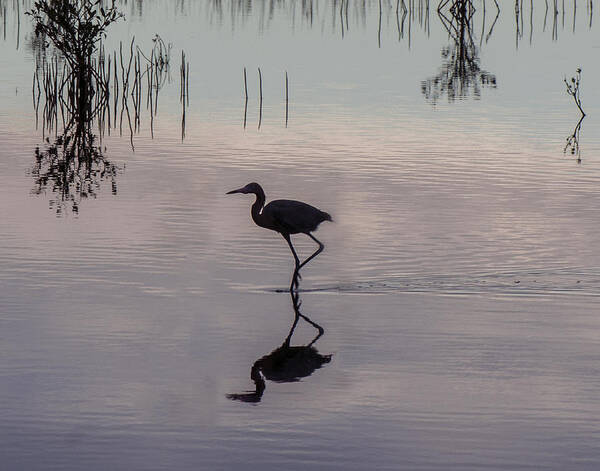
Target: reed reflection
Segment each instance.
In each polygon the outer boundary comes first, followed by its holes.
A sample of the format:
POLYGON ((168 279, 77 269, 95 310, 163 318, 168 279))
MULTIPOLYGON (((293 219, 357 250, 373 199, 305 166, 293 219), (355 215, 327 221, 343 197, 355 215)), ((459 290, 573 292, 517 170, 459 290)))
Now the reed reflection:
POLYGON ((496 76, 482 69, 479 64, 479 50, 475 43, 473 29, 473 17, 475 13, 475 9, 471 0, 443 0, 438 7, 438 15, 449 35, 453 40, 453 44, 442 49, 443 62, 438 74, 422 82, 422 92, 426 99, 434 103, 440 100, 446 94, 449 102, 466 98, 472 95, 478 99, 481 95, 481 90, 485 87, 496 88, 496 76))
MULTIPOLYGON (((343 38, 359 28, 377 28, 377 43, 381 47, 383 30, 386 26, 395 24, 398 40, 407 37, 409 47, 411 46, 413 29, 418 26, 428 38, 430 34, 430 0, 304 0, 300 2, 293 0, 210 0, 206 5, 206 16, 210 24, 219 26, 228 25, 234 30, 247 26, 255 18, 261 33, 276 23, 278 16, 285 17, 291 29, 316 26, 325 32, 330 27, 330 32, 343 38)), ((493 2, 495 12, 492 24, 498 20, 500 5, 509 6, 514 13, 514 32, 517 48, 526 33, 531 44, 533 40, 535 7, 539 10, 538 20, 543 23, 538 30, 545 32, 551 22, 553 40, 559 40, 559 30, 571 30, 574 34, 578 20, 591 30, 593 24, 594 0, 568 2, 557 0, 547 0, 539 2, 516 0, 511 4, 504 2, 481 0, 476 4, 483 13, 483 30, 485 30, 486 11, 493 2), (578 11, 578 4, 581 11, 585 5, 585 13, 578 11)), ((182 0, 179 5, 181 14, 191 15, 194 3, 182 0)), ((448 9, 452 4, 463 3, 450 0, 441 0, 438 5, 438 10, 448 9)), ((490 32, 481 36, 490 36, 490 32)))
POLYGON ((315 346, 316 342, 324 334, 324 329, 318 324, 300 312, 301 302, 297 291, 290 291, 294 313, 294 318, 289 333, 281 345, 270 353, 256 360, 251 369, 250 377, 255 386, 254 390, 241 393, 226 394, 226 398, 233 400, 251 403, 256 403, 260 402, 266 388, 266 380, 278 383, 296 382, 311 375, 315 371, 331 361, 332 354, 323 355, 319 353, 315 346), (291 346, 291 339, 301 318, 317 330, 317 335, 308 343, 304 345, 291 346))
MULTIPOLYGON (((382 45, 382 29, 391 27, 397 30, 398 40, 406 38, 410 47, 418 27, 428 38, 430 34, 430 0, 303 0, 299 2, 294 0, 211 0, 204 2, 194 2, 178 0, 175 8, 171 10, 175 15, 189 17, 196 15, 205 19, 208 25, 221 28, 227 26, 236 31, 250 26, 255 21, 261 34, 275 25, 283 17, 291 30, 316 27, 323 32, 327 31, 342 38, 360 29, 376 28, 378 45, 382 45)), ((591 29, 593 25, 594 1, 590 0, 568 2, 557 0, 547 0, 539 2, 515 0, 514 4, 502 3, 514 11, 514 31, 510 36, 516 38, 516 48, 526 36, 533 43, 534 31, 551 34, 552 39, 558 41, 560 31, 576 32, 577 26, 591 29)), ((26 29, 21 27, 21 19, 24 13, 23 5, 30 6, 32 1, 0 0, 0 39, 14 41, 18 50, 21 36, 28 40, 26 29)), ((154 0, 138 0, 132 3, 125 0, 116 0, 116 4, 131 17, 143 18, 150 14, 148 8, 161 3, 154 0)), ((492 2, 488 0, 476 2, 485 19, 486 11, 492 2)), ((498 0, 492 0, 498 12, 499 6, 498 0)))
MULTIPOLYGON (((206 5, 206 16, 210 25, 230 25, 233 30, 242 28, 255 20, 261 33, 269 29, 280 17, 284 17, 292 30, 305 27, 312 28, 316 26, 323 31, 329 29, 331 33, 344 39, 350 32, 365 29, 370 25, 371 15, 376 14, 375 21, 377 25, 377 41, 380 48, 382 44, 382 30, 385 26, 394 24, 398 31, 398 39, 405 38, 405 20, 408 19, 406 26, 408 41, 411 42, 411 33, 415 23, 429 36, 429 24, 430 0, 329 0, 325 2, 316 0, 304 0, 300 2, 293 0, 210 0, 206 5)), ((181 11, 191 15, 192 3, 181 2, 181 11)))

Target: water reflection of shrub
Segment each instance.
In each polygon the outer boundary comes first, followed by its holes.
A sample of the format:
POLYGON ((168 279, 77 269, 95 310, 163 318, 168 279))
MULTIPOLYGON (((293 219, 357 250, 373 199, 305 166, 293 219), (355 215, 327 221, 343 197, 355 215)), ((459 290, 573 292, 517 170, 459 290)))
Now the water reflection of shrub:
MULTIPOLYGON (((446 94, 450 103, 458 98, 466 98, 472 95, 479 98, 483 87, 496 88, 496 76, 480 68, 479 51, 474 40, 472 24, 475 9, 471 0, 444 0, 438 8, 438 16, 454 43, 442 49, 443 62, 438 74, 422 82, 421 89, 425 98, 435 103, 446 94)), ((496 21, 489 30, 490 34, 496 21)))
POLYGON ((422 92, 427 100, 436 102, 445 94, 451 102, 458 98, 466 98, 472 95, 477 98, 481 96, 481 89, 485 87, 496 88, 496 76, 480 68, 475 45, 468 49, 462 45, 453 45, 442 50, 443 63, 438 74, 422 82, 422 92))
POLYGON ((101 146, 97 141, 96 136, 90 132, 89 127, 77 125, 74 129, 66 132, 53 141, 46 139, 45 149, 35 148, 35 160, 31 173, 34 179, 34 186, 32 193, 38 195, 50 191, 54 197, 50 199, 50 207, 54 209, 58 215, 64 214, 68 209, 77 214, 81 201, 90 198, 96 198, 103 182, 110 183, 112 194, 117 195, 117 188, 116 177, 120 169, 104 157, 101 146))

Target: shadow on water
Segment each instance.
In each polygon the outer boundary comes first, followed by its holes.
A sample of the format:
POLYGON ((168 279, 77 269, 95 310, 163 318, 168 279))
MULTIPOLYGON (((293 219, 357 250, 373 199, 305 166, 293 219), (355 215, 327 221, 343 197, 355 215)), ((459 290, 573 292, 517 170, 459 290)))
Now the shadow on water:
POLYGON ((322 327, 300 312, 301 302, 297 291, 290 291, 294 313, 294 319, 289 332, 282 345, 266 355, 255 361, 251 369, 250 377, 255 386, 255 391, 227 394, 226 397, 233 400, 251 403, 256 403, 260 402, 266 388, 266 380, 278 383, 295 382, 311 375, 315 371, 331 361, 332 354, 324 355, 320 354, 314 345, 325 331, 322 327), (317 330, 316 336, 306 345, 292 346, 290 341, 301 318, 317 330))
MULTIPOLYGON (((446 94, 449 102, 467 98, 472 95, 478 99, 481 95, 481 89, 485 87, 496 88, 496 76, 482 69, 479 64, 479 51, 475 41, 473 29, 473 19, 475 12, 475 8, 471 0, 445 0, 439 3, 438 16, 454 43, 443 48, 442 53, 443 62, 438 74, 422 82, 421 86, 422 92, 426 99, 435 104, 446 94)), ((493 31, 494 22, 490 28, 488 35, 493 31)))

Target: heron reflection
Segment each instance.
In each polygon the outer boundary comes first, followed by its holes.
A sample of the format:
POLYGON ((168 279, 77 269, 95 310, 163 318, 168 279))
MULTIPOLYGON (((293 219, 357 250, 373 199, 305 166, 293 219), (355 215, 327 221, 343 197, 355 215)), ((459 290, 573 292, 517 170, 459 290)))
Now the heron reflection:
POLYGON ((422 82, 422 92, 426 99, 435 103, 446 94, 450 103, 458 98, 466 98, 472 94, 476 97, 480 96, 482 87, 496 88, 496 76, 480 68, 479 51, 473 36, 473 17, 475 13, 475 9, 471 0, 445 0, 439 3, 438 14, 443 25, 454 43, 442 49, 443 64, 438 74, 422 82))
POLYGON ((252 366, 250 376, 255 386, 255 390, 242 393, 227 394, 228 399, 251 403, 257 403, 261 401, 266 387, 266 380, 280 383, 289 382, 296 382, 303 378, 310 376, 313 372, 331 361, 332 354, 323 355, 318 352, 314 345, 324 332, 322 327, 300 312, 301 302, 297 291, 290 291, 295 316, 289 332, 282 345, 256 361, 252 366), (301 318, 317 330, 316 336, 306 345, 296 346, 291 346, 291 339, 301 318))

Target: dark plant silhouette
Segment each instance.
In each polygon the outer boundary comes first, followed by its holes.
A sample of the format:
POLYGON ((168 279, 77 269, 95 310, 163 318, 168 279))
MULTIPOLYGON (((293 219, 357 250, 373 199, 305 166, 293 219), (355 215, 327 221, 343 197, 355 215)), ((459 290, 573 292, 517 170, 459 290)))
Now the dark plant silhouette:
POLYGON ((582 106, 580 94, 581 68, 577 68, 575 76, 571 77, 570 82, 565 78, 563 79, 566 86, 567 93, 572 96, 575 103, 584 118, 587 114, 583 111, 582 106))
MULTIPOLYGON (((106 52, 101 41, 106 36, 108 27, 123 16, 116 8, 114 3, 100 0, 38 0, 28 13, 34 21, 36 40, 34 46, 45 53, 36 54, 37 61, 33 84, 33 100, 37 118, 41 109, 43 131, 58 136, 51 143, 48 138, 42 149, 36 149, 34 166, 31 172, 35 179, 34 193, 39 194, 50 190, 60 196, 51 202, 60 214, 64 212, 70 201, 73 211, 77 213, 81 199, 96 196, 102 180, 111 179, 112 193, 116 194, 116 176, 119 169, 105 158, 101 145, 101 138, 115 128, 122 135, 124 121, 129 130, 132 149, 134 148, 133 135, 140 130, 140 117, 144 104, 150 115, 150 130, 153 136, 153 120, 157 109, 159 92, 169 76, 171 45, 167 45, 159 35, 154 36, 152 49, 146 56, 135 44, 135 37, 131 41, 128 52, 121 42, 118 52, 106 52), (45 50, 53 50, 49 58, 45 50), (90 130, 97 127, 97 135, 90 130)), ((181 77, 181 87, 183 100, 182 137, 185 129, 185 109, 189 104, 188 80, 189 65, 184 61, 181 77)))
MULTIPOLYGON (((258 72, 259 90, 258 88, 259 110, 258 114, 259 118, 258 123, 258 129, 260 129, 262 124, 263 110, 263 76, 260 66, 258 72)), ((243 68, 244 90, 244 104, 243 127, 245 129, 247 124, 248 102, 249 97, 248 92, 248 84, 246 67, 243 68)), ((284 71, 285 97, 285 127, 288 128, 289 116, 289 84, 288 71, 284 71)))
POLYGON ((295 316, 290 330, 282 345, 256 361, 252 366, 250 376, 255 385, 255 390, 242 393, 227 394, 228 399, 251 403, 257 403, 261 401, 266 387, 266 380, 277 382, 297 382, 302 378, 310 376, 313 372, 331 361, 332 354, 323 355, 318 352, 314 345, 324 333, 324 329, 300 312, 301 301, 297 292, 290 291, 295 316), (308 344, 299 346, 291 346, 291 340, 300 318, 304 320, 317 329, 318 333, 308 344))
POLYGON ((34 8, 26 13, 32 17, 35 27, 35 35, 50 41, 61 54, 69 66, 64 82, 71 85, 73 93, 69 94, 71 111, 77 114, 79 119, 87 120, 92 118, 95 110, 91 107, 93 95, 98 87, 104 87, 104 83, 97 70, 92 63, 93 57, 109 26, 123 16, 116 8, 113 1, 110 6, 105 9, 101 0, 39 0, 34 3, 34 8))
POLYGON ((58 196, 49 203, 61 215, 68 207, 77 214, 82 199, 96 197, 101 181, 111 180, 112 194, 117 192, 116 181, 117 167, 104 158, 97 136, 91 131, 92 121, 97 117, 102 120, 101 112, 106 110, 109 96, 108 83, 104 55, 98 53, 100 42, 105 35, 108 26, 123 16, 114 6, 114 0, 108 8, 99 0, 41 0, 35 2, 33 9, 28 12, 34 21, 36 37, 41 48, 45 49, 52 44, 63 60, 54 59, 48 62, 43 55, 42 68, 37 63, 34 84, 34 102, 37 108, 42 91, 39 78, 41 68, 44 100, 43 128, 57 132, 59 115, 62 119, 62 132, 51 142, 48 138, 44 149, 35 148, 35 162, 31 171, 35 182, 33 193, 40 194, 49 190, 58 196), (37 82, 37 97, 35 86, 37 82))
POLYGON ((472 94, 476 97, 480 96, 482 87, 496 88, 496 76, 482 69, 479 64, 478 50, 473 37, 472 19, 475 12, 475 9, 471 0, 443 0, 438 7, 438 14, 444 26, 453 40, 453 44, 442 49, 443 64, 438 74, 422 82, 422 92, 426 99, 435 103, 445 94, 451 102, 458 98, 466 98, 472 94))
POLYGON ((166 81, 170 71, 172 43, 166 44, 162 38, 157 34, 152 38, 153 46, 149 57, 136 45, 136 51, 146 60, 152 71, 157 77, 153 84, 155 88, 160 89, 166 81))
POLYGON ((49 39, 53 44, 64 56, 75 71, 80 65, 87 66, 89 59, 97 49, 99 42, 106 34, 108 26, 123 16, 116 8, 113 1, 110 7, 104 8, 102 0, 39 0, 34 3, 33 9, 26 13, 34 19, 36 36, 42 35, 49 39))

